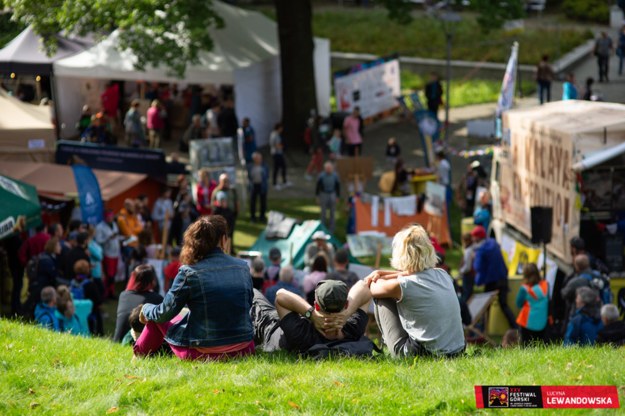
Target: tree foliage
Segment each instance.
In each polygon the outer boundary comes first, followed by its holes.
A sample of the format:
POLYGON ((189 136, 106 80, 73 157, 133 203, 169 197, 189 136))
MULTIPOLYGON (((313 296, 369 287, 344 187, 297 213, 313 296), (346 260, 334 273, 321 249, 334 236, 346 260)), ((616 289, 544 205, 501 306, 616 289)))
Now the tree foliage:
POLYGON ((33 27, 34 31, 44 39, 44 45, 48 53, 52 53, 56 47, 55 38, 51 35, 61 32, 83 35, 107 36, 112 30, 119 29, 121 48, 132 50, 137 57, 136 67, 143 69, 147 66, 165 66, 177 75, 182 76, 187 65, 198 62, 198 54, 203 50, 210 50, 213 44, 208 28, 213 27, 221 27, 223 23, 220 17, 214 12, 211 0, 143 0, 129 1, 107 0, 4 0, 5 5, 12 9, 14 18, 33 27))

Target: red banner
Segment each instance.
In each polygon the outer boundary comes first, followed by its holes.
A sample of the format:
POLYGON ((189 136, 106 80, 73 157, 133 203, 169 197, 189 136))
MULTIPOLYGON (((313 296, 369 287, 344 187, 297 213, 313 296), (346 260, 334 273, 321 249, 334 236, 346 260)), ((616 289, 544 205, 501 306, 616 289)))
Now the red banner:
POLYGON ((618 393, 616 386, 475 386, 476 408, 620 408, 618 393))

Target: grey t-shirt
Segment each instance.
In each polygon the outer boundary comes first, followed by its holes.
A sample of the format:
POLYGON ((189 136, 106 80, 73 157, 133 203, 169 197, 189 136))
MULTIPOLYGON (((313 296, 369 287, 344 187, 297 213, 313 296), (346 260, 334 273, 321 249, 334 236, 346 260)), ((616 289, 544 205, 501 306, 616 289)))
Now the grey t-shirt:
POLYGON ((419 342, 429 351, 435 354, 445 354, 457 352, 464 347, 465 341, 458 299, 454 289, 452 279, 443 269, 428 269, 414 275, 397 277, 403 294, 397 304, 400 320, 403 327, 411 338, 419 342))
POLYGON ((251 174, 250 174, 252 181, 253 184, 260 184, 262 183, 263 175, 263 166, 259 165, 253 165, 251 169, 251 174))

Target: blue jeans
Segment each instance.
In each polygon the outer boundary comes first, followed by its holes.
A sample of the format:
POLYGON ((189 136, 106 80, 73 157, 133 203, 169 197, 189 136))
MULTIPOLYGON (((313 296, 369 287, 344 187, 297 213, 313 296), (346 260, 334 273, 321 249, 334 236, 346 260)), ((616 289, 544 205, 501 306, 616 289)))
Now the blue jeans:
POLYGON ((546 102, 550 102, 551 96, 551 83, 552 82, 548 81, 539 80, 538 83, 538 92, 540 104, 543 104, 545 101, 545 94, 546 96, 546 102))

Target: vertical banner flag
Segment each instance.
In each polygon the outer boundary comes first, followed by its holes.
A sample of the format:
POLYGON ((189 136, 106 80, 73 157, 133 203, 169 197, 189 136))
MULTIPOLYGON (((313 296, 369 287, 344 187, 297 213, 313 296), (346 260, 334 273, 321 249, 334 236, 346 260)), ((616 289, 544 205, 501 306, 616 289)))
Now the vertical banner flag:
POLYGON ((88 166, 74 164, 72 167, 79 197, 82 220, 84 222, 95 225, 102 221, 103 217, 103 204, 99 185, 96 177, 92 171, 88 166))
POLYGON ((512 107, 516 82, 518 58, 518 42, 514 42, 502 84, 501 92, 498 101, 496 113, 496 118, 501 118, 502 113, 512 107))

